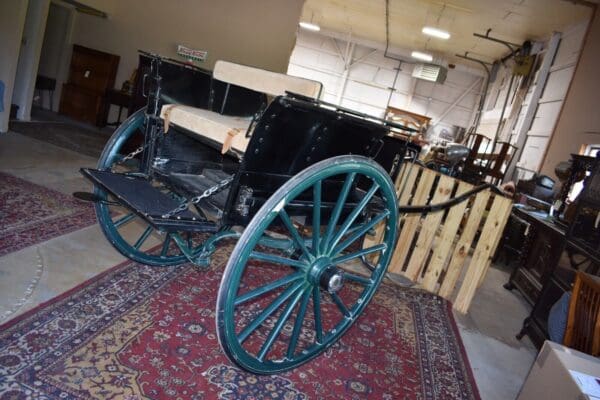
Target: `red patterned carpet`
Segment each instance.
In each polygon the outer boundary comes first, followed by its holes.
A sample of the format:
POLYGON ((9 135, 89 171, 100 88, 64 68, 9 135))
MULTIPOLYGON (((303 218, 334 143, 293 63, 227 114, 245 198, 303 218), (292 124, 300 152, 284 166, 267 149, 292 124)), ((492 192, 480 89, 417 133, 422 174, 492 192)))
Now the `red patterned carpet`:
POLYGON ((337 344, 314 360, 297 369, 275 376, 257 376, 239 370, 226 359, 219 346, 214 327, 214 308, 222 271, 230 248, 220 248, 213 258, 213 270, 203 271, 189 265, 169 268, 154 268, 129 262, 122 264, 19 318, 0 327, 0 399, 42 398, 47 399, 81 398, 116 399, 376 399, 479 399, 478 393, 448 303, 425 292, 384 285, 356 323, 337 344))
POLYGON ((0 256, 91 225, 96 222, 95 215, 91 206, 80 202, 70 196, 35 184, 4 173, 0 173, 0 256))

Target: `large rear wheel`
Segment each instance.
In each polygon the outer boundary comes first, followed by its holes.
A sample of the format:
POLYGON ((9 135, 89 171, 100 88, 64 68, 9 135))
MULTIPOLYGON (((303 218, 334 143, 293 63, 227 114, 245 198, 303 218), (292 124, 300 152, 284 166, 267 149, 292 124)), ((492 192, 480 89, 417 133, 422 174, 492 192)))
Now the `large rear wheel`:
POLYGON ((227 357, 238 366, 255 373, 270 374, 292 369, 310 360, 331 346, 346 332, 361 313, 378 288, 390 262, 396 236, 397 208, 394 186, 386 172, 375 161, 359 156, 338 156, 315 164, 302 171, 277 190, 265 203, 246 228, 234 249, 225 269, 218 295, 216 323, 220 343, 227 357), (385 232, 380 241, 362 249, 362 237, 381 222, 385 223, 385 232), (265 246, 264 236, 273 237, 273 232, 293 243, 293 250, 280 250, 265 246), (372 269, 364 266, 360 259, 367 254, 377 254, 377 260, 372 269), (303 217, 294 214, 302 204, 310 210, 303 217), (331 193, 332 181, 339 182, 335 193, 331 193))

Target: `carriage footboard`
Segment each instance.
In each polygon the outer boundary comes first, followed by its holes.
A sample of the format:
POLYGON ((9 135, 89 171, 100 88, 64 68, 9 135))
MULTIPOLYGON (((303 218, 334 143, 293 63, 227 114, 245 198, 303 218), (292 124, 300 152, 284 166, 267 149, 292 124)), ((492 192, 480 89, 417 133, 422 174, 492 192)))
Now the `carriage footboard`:
POLYGON ((157 229, 168 232, 177 231, 216 232, 218 228, 215 224, 188 210, 182 212, 170 218, 163 218, 164 214, 179 206, 179 201, 164 193, 143 177, 84 168, 80 172, 97 186, 109 193, 118 203, 128 208, 147 221, 157 229))

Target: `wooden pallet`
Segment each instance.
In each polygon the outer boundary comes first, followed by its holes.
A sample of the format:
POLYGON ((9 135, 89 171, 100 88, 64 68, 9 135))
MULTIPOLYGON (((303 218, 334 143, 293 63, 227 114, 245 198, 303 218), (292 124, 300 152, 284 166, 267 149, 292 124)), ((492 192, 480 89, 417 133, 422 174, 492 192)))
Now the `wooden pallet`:
MULTIPOLYGON (((390 272, 403 275, 414 282, 420 287, 452 301, 456 310, 462 313, 467 312, 477 289, 483 280, 488 269, 511 211, 512 201, 502 196, 493 194, 490 190, 485 190, 447 210, 429 213, 425 215, 409 214, 402 216, 399 236, 389 268, 390 272)), ((473 189, 473 185, 435 172, 417 165, 405 164, 396 181, 397 194, 401 205, 419 205, 440 203, 473 189)), ((372 240, 376 242, 383 233, 380 229, 376 229, 374 238, 367 237, 367 243, 372 240)))

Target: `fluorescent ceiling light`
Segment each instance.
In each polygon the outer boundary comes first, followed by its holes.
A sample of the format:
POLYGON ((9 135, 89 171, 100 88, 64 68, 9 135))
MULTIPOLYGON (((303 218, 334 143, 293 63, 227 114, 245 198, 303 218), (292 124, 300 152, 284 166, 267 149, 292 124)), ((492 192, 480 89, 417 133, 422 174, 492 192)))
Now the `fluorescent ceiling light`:
POLYGON ((429 62, 431 62, 433 59, 432 55, 429 54, 416 51, 413 51, 411 54, 412 57, 418 59, 429 62))
POLYGON ((313 31, 320 31, 320 27, 317 25, 312 23, 306 22, 300 22, 299 25, 302 28, 313 31))
POLYGON ((448 32, 440 30, 435 28, 429 27, 423 27, 422 32, 424 34, 438 38, 446 40, 450 38, 451 35, 448 32))

